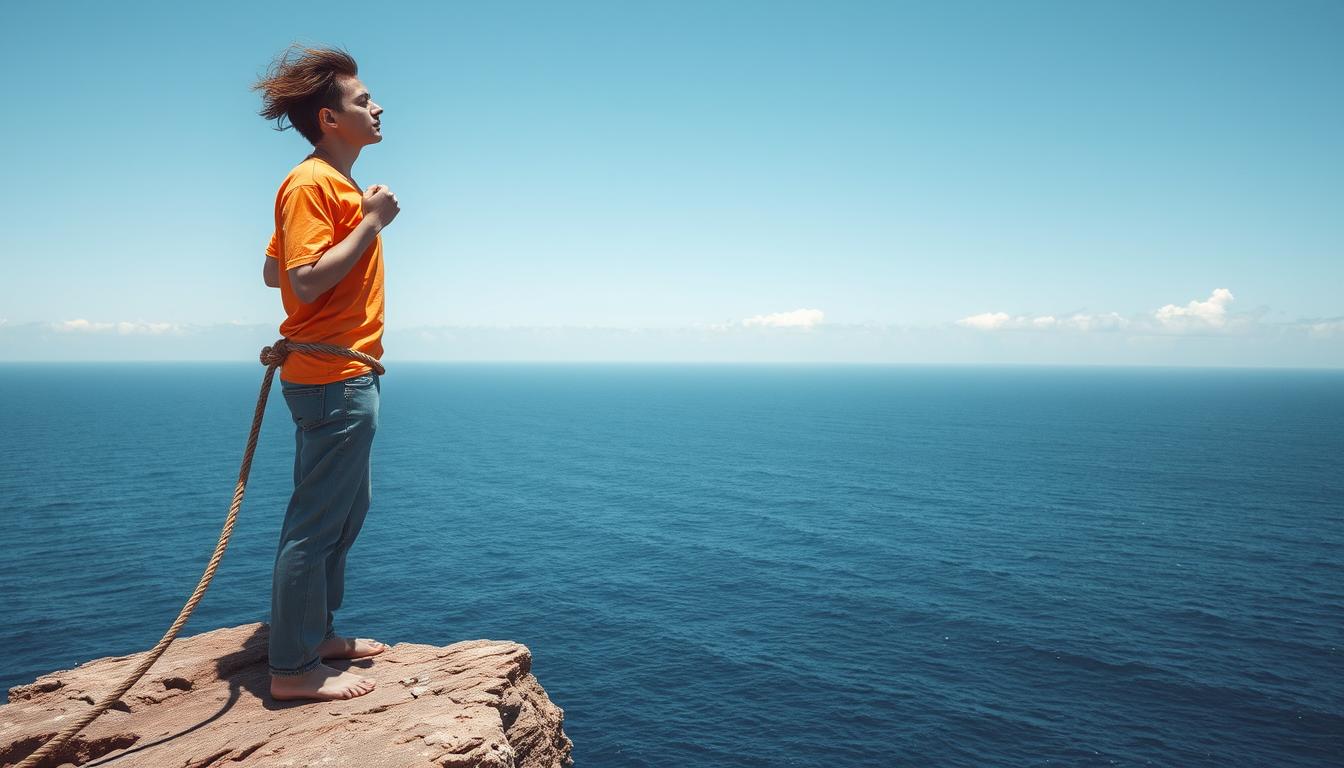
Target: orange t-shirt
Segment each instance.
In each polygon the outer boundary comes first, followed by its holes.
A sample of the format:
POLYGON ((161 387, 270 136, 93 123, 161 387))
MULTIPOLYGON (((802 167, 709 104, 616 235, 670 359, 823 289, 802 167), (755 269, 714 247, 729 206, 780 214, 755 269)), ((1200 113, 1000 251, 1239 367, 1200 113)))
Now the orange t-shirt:
MULTIPOLYGON (((381 360, 384 319, 383 263, 381 237, 377 236, 359 260, 336 285, 309 303, 302 303, 294 293, 287 271, 319 260, 327 249, 347 238, 362 219, 362 193, 341 172, 315 156, 297 165, 282 182, 275 201, 275 228, 266 251, 267 257, 279 259, 281 296, 287 319, 279 326, 280 335, 296 342, 321 342, 357 350, 381 360)), ((326 384, 366 373, 372 369, 366 364, 353 359, 291 351, 281 368, 281 380, 303 384, 326 384)))

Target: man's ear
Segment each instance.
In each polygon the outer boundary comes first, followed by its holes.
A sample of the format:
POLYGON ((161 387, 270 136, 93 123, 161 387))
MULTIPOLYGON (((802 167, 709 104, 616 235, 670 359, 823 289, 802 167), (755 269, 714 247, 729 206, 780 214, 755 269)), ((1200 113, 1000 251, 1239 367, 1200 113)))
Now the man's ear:
POLYGON ((319 109, 318 119, 319 125, 323 125, 323 124, 335 127, 336 123, 334 115, 334 110, 328 107, 323 107, 319 109))

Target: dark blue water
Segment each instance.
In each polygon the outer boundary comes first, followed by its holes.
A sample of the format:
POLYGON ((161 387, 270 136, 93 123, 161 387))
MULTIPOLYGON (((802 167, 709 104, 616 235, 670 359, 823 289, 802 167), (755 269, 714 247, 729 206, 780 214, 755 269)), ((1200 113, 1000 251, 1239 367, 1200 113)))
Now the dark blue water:
MULTIPOLYGON (((580 766, 1338 765, 1344 743, 1344 373, 1180 370, 628 365, 443 365, 391 364, 374 453, 374 506, 349 562, 346 603, 337 628, 394 642, 449 643, 474 638, 513 639, 532 648, 536 676, 561 708, 580 766)), ((146 650, 158 640, 199 578, 228 508, 263 368, 256 365, 9 364, 0 368, 5 440, 0 450, 1 685, 11 686, 97 657, 146 650)), ((267 619, 274 542, 292 481, 293 428, 278 393, 271 402, 239 527, 221 570, 185 633, 267 619)))

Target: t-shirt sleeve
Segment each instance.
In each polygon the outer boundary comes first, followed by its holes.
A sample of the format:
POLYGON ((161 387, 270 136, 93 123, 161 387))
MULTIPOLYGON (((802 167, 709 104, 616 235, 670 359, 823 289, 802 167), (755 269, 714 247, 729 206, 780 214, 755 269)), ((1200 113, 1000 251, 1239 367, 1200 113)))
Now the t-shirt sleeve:
POLYGON ((279 259, 277 235, 275 231, 273 231, 265 250, 265 257, 272 259, 279 259))
POLYGON ((328 201, 320 188, 312 185, 303 185, 289 191, 282 203, 283 252, 279 254, 285 271, 318 261, 328 248, 334 245, 334 222, 328 201))

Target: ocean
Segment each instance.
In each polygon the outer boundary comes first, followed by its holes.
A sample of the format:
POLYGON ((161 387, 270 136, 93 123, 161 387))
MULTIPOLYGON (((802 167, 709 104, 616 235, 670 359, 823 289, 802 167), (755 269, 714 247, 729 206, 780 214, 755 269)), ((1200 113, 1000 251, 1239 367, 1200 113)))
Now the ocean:
MULTIPOLYGON (((1344 760, 1344 371, 776 365, 388 363, 373 457, 373 507, 350 557, 338 630, 395 642, 446 644, 476 638, 515 640, 532 649, 534 674, 564 714, 578 768, 782 766, 1325 766, 1344 760)), ((198 580, 228 509, 263 370, 258 364, 5 364, 0 369, 5 441, 0 446, 1 685, 7 688, 98 657, 146 651, 161 637, 198 580)), ((238 526, 217 577, 183 634, 268 619, 272 559, 292 480, 294 428, 276 383, 238 526)))

